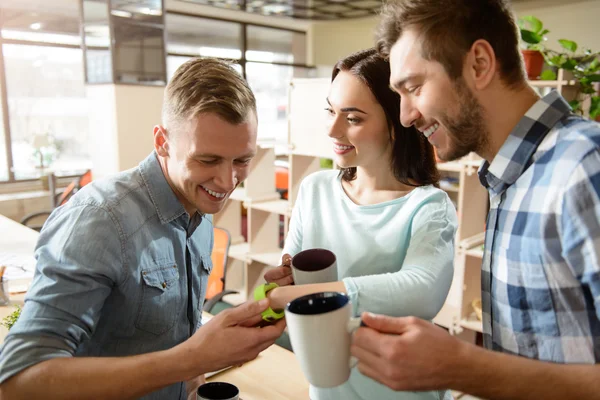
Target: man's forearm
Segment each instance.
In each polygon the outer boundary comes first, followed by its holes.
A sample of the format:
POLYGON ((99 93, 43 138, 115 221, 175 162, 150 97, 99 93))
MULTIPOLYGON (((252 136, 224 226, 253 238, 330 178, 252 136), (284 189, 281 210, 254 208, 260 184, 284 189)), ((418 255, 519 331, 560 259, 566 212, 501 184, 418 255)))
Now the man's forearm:
POLYGON ((9 379, 0 386, 0 398, 12 400, 42 398, 49 400, 56 399, 64 400, 73 399, 134 399, 174 383, 191 379, 190 373, 181 362, 177 348, 136 356, 113 358, 88 358, 84 357, 58 358, 42 362, 26 369, 9 379))
POLYGON ((475 396, 493 400, 543 399, 547 400, 572 398, 583 399, 599 398, 600 388, 600 366, 584 364, 559 364, 535 360, 489 351, 473 346, 469 346, 457 362, 457 366, 450 377, 449 387, 475 396))

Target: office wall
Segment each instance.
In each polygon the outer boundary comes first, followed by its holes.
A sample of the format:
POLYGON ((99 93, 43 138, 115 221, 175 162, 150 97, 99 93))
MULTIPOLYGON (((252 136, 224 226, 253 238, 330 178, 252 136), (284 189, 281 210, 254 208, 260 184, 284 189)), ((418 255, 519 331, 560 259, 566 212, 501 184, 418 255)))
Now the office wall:
MULTIPOLYGON (((600 25, 598 16, 600 15, 600 0, 528 0, 513 2, 513 8, 517 16, 533 15, 542 20, 547 28, 551 31, 548 35, 548 48, 558 50, 560 46, 556 40, 563 38, 574 40, 581 46, 588 47, 594 50, 600 50, 600 25)), ((325 71, 330 70, 337 60, 355 51, 369 47, 374 45, 374 31, 378 22, 378 17, 331 22, 314 22, 312 30, 313 58, 315 65, 319 66, 320 76, 326 75, 325 71)))
POLYGON ((153 127, 161 123, 161 116, 164 87, 121 85, 116 85, 116 100, 119 158, 119 169, 124 170, 137 166, 153 149, 153 127))
POLYGON ((312 38, 313 60, 315 65, 319 67, 319 76, 325 76, 329 75, 334 64, 340 59, 356 51, 374 46, 374 30, 378 21, 378 17, 370 17, 368 18, 355 19, 329 22, 315 22, 312 27, 312 38))

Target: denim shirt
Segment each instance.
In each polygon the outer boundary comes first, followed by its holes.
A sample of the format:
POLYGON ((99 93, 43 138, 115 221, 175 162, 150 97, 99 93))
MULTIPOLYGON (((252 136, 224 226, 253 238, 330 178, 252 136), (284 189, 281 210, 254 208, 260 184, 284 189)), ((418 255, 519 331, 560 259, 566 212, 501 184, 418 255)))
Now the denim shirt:
MULTIPOLYGON (((186 340, 201 325, 201 313, 208 276, 212 266, 210 256, 213 244, 212 216, 188 215, 165 179, 156 156, 153 152, 137 167, 110 178, 93 182, 82 189, 65 205, 55 210, 42 229, 35 253, 37 264, 33 282, 26 296, 22 314, 7 336, 0 354, 0 383, 28 367, 48 359, 73 356, 102 357, 130 356, 168 349, 186 340)), ((148 395, 143 399, 186 399, 185 384, 178 383, 148 395)))

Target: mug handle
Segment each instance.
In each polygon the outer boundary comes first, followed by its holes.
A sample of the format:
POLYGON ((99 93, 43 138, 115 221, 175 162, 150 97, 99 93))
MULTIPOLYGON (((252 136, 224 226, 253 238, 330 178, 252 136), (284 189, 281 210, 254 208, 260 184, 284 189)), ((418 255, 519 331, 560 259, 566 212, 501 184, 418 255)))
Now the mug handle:
MULTIPOLYGON (((347 325, 347 331, 351 334, 353 334, 358 328, 362 326, 366 326, 363 322, 360 317, 353 317, 355 318, 350 318, 347 325)), ((349 365, 350 369, 355 368, 359 360, 352 356, 351 356, 349 361, 349 365)))

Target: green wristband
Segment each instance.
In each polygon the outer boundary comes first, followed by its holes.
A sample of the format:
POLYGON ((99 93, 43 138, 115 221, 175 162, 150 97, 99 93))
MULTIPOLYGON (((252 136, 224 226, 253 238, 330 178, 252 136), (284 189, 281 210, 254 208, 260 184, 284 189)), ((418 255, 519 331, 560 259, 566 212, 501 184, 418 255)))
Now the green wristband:
MULTIPOLYGON (((255 288, 254 293, 254 300, 259 301, 266 298, 267 292, 279 286, 275 283, 269 283, 267 284, 262 284, 255 288)), ((262 312, 262 318, 264 321, 271 322, 278 320, 284 317, 284 311, 277 313, 270 307, 262 312)))

